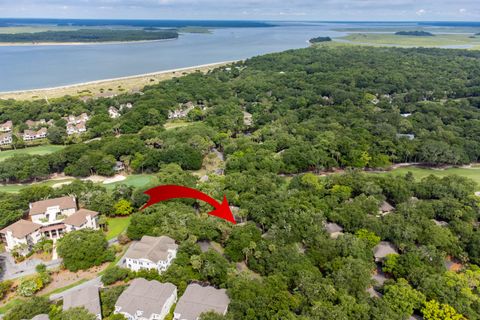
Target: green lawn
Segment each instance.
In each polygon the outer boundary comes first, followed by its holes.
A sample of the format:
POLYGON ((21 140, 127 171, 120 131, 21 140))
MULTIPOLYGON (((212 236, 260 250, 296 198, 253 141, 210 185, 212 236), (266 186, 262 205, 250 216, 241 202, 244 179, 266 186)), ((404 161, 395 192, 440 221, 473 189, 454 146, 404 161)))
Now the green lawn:
POLYGON ((128 176, 125 180, 108 184, 103 184, 103 186, 109 190, 113 190, 116 185, 124 184, 127 185, 132 186, 136 188, 146 186, 152 184, 156 182, 156 176, 152 174, 139 174, 137 175, 132 175, 128 176))
POLYGON ((57 145, 42 145, 40 146, 32 147, 14 150, 0 151, 0 162, 5 160, 11 157, 16 154, 40 155, 43 155, 52 153, 59 150, 63 149, 65 146, 57 145))
POLYGON ((107 240, 113 239, 123 232, 128 226, 130 222, 131 218, 131 216, 127 216, 129 217, 121 217, 109 218, 107 219, 108 227, 108 231, 106 235, 107 240))
POLYGON ((382 174, 405 175, 409 170, 413 174, 416 179, 421 179, 432 174, 441 177, 454 174, 472 179, 480 186, 480 167, 466 168, 460 168, 438 169, 433 169, 413 167, 404 167, 402 168, 395 169, 387 173, 382 173, 382 174))
POLYGON ((73 179, 71 179, 65 178, 67 179, 57 180, 48 180, 37 183, 19 184, 14 184, 0 185, 0 192, 14 193, 18 193, 21 190, 25 188, 33 185, 44 186, 44 185, 48 186, 52 186, 58 183, 73 181, 73 179))
MULTIPOLYGON (((113 190, 116 185, 123 184, 129 185, 135 187, 135 188, 150 185, 155 183, 156 179, 155 175, 149 174, 142 174, 138 175, 132 175, 128 176, 125 180, 108 184, 101 184, 108 190, 113 190)), ((17 193, 21 190, 27 187, 34 185, 43 185, 52 186, 58 183, 66 182, 70 181, 74 181, 74 179, 67 178, 60 180, 47 180, 40 182, 36 183, 18 184, 12 184, 0 185, 0 192, 17 193)))
POLYGON ((414 47, 420 46, 425 47, 463 46, 471 45, 476 49, 480 49, 480 36, 471 37, 471 34, 437 34, 434 36, 429 37, 427 36, 423 37, 415 36, 403 36, 392 34, 361 33, 360 33, 353 33, 339 39, 353 44, 374 45, 382 45, 414 47))

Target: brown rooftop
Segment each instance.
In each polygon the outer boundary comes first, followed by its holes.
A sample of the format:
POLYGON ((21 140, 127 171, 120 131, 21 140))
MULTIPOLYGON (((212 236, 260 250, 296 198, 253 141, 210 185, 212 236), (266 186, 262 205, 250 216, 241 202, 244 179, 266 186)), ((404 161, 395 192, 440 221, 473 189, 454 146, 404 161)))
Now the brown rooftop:
POLYGON ((60 210, 75 208, 76 210, 76 202, 74 197, 66 196, 64 197, 56 198, 39 201, 30 204, 30 208, 29 215, 33 215, 42 214, 46 212, 47 208, 55 206, 59 206, 60 210))
POLYGON ((24 238, 26 236, 43 227, 39 224, 37 224, 27 220, 20 220, 12 224, 1 230, 0 229, 0 233, 6 234, 9 231, 11 231, 14 237, 18 239, 24 238))
POLYGON ((75 213, 70 216, 67 217, 64 221, 65 224, 71 225, 79 227, 82 225, 87 222, 87 216, 91 216, 92 218, 98 215, 99 214, 98 212, 86 209, 80 209, 75 213))
POLYGON ((176 306, 174 313, 180 315, 180 319, 191 320, 197 320, 201 313, 212 311, 221 314, 225 314, 229 304, 230 300, 226 293, 226 289, 219 289, 209 286, 203 287, 198 284, 190 284, 187 288, 185 292, 179 300, 176 306))

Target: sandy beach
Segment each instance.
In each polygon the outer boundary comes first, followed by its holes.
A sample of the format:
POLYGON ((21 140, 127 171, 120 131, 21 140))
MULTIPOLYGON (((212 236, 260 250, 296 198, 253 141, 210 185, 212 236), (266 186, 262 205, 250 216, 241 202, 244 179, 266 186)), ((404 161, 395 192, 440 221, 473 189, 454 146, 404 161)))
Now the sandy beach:
POLYGON ((94 45, 105 45, 126 44, 130 44, 147 43, 156 42, 173 41, 179 38, 172 38, 170 39, 146 40, 124 41, 113 41, 91 42, 0 42, 0 47, 3 46, 73 46, 94 45))
POLYGON ((30 100, 41 99, 48 99, 61 97, 67 95, 80 97, 83 99, 92 99, 102 97, 112 97, 122 93, 133 92, 137 92, 147 85, 153 85, 165 80, 196 72, 201 72, 205 73, 216 68, 236 62, 237 61, 225 61, 216 63, 202 65, 190 67, 167 70, 138 75, 93 81, 56 87, 27 90, 4 92, 0 92, 0 99, 30 100))

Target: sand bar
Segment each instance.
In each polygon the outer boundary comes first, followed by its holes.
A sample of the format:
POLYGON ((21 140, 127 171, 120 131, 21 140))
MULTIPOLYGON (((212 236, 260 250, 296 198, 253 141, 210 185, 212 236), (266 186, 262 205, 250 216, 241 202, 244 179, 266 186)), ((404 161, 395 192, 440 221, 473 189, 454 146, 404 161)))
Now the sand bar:
POLYGON ((221 62, 161 71, 137 75, 108 79, 87 82, 69 85, 47 88, 5 92, 0 92, 0 99, 30 100, 41 99, 47 99, 56 98, 68 95, 81 97, 85 99, 104 97, 112 97, 119 94, 130 92, 137 92, 147 85, 152 85, 165 80, 191 73, 197 72, 201 72, 205 73, 216 68, 236 62, 237 61, 226 61, 221 62))

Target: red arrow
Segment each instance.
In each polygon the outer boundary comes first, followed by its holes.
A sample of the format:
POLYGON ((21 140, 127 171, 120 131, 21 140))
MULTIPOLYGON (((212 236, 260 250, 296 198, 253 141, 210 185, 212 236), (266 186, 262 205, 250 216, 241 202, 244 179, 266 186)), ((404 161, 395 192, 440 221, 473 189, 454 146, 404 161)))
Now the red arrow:
POLYGON ((182 186, 172 185, 163 185, 155 187, 144 192, 146 194, 150 196, 149 201, 140 209, 142 210, 150 206, 159 202, 176 198, 192 198, 201 200, 208 203, 216 209, 208 213, 209 214, 220 218, 230 222, 236 224, 235 220, 231 211, 225 195, 221 204, 206 194, 194 189, 182 186))

